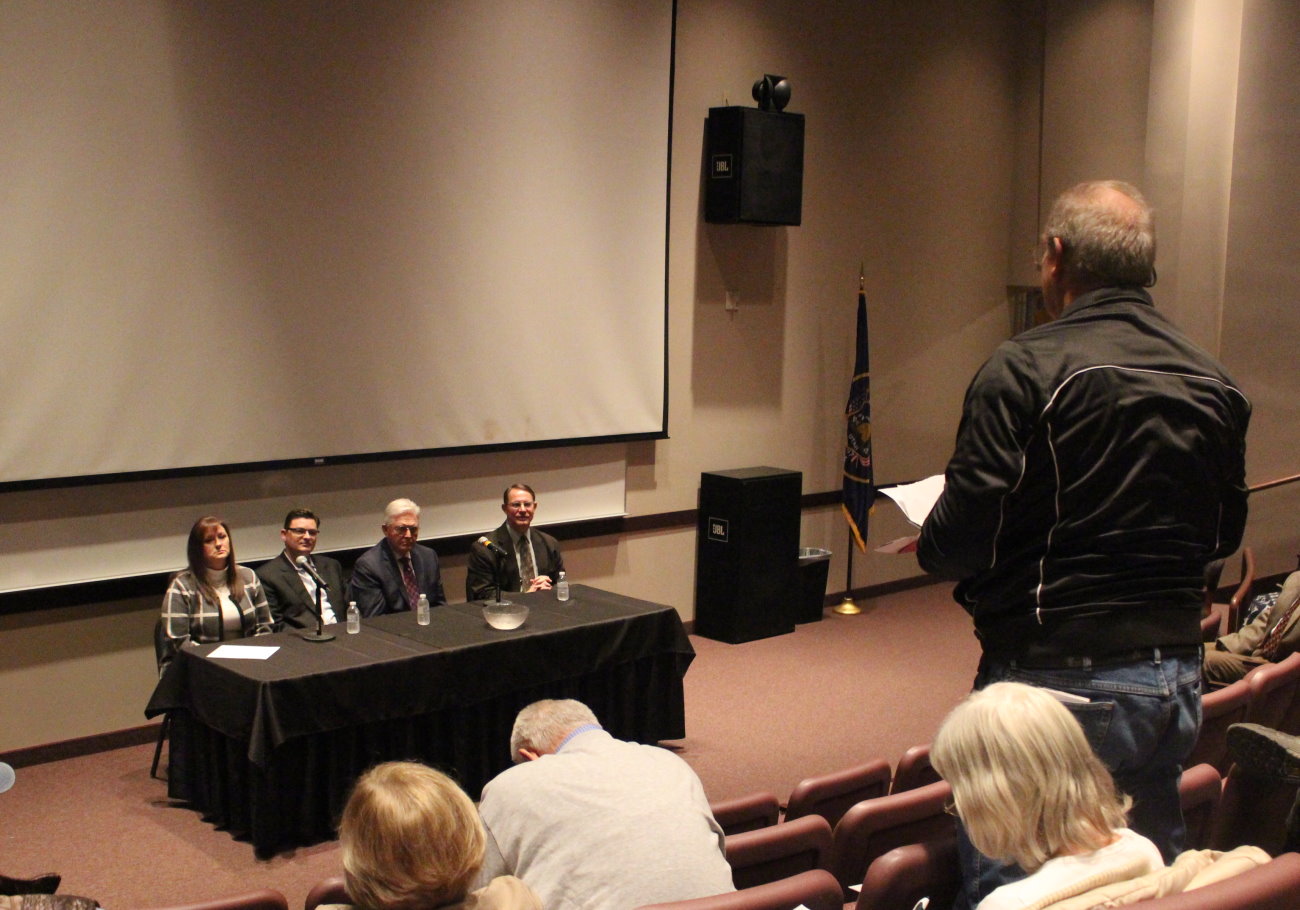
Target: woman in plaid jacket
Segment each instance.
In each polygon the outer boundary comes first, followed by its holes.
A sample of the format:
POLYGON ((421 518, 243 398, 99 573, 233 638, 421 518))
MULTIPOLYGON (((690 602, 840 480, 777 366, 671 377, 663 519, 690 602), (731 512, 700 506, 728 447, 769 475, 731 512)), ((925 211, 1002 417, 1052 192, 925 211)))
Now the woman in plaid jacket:
POLYGON ((198 644, 271 633, 272 619, 263 587, 252 570, 236 564, 229 526, 217 517, 205 516, 192 525, 187 544, 188 567, 173 578, 164 597, 161 616, 165 645, 159 664, 160 674, 186 643, 198 644))

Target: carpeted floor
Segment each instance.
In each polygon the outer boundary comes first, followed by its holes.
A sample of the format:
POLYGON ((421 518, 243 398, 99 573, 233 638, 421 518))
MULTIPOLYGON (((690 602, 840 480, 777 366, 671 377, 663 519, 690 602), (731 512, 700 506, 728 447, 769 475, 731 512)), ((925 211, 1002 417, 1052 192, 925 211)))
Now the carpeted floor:
MULTIPOLYGON (((949 585, 933 585, 866 602, 862 616, 844 617, 827 612, 825 620, 801 626, 792 634, 736 646, 692 637, 698 654, 686 677, 687 738, 667 744, 695 768, 712 800, 768 789, 783 799, 801 778, 879 757, 894 762, 908 746, 929 741, 943 716, 969 688, 979 653, 967 616, 951 601, 949 585)), ((195 812, 167 801, 164 783, 147 775, 153 746, 140 746, 19 769, 15 788, 0 796, 0 872, 24 877, 51 870, 63 873, 62 893, 92 896, 109 910, 171 906, 269 886, 286 894, 291 907, 300 907, 312 884, 339 871, 337 845, 332 841, 257 861, 250 846, 203 822, 195 812)))

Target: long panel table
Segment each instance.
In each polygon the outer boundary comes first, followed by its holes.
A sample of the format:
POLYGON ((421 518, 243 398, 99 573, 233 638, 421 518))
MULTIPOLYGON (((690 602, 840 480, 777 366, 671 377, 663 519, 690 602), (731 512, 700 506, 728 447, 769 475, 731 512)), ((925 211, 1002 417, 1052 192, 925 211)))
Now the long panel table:
POLYGON ((168 796, 191 803, 209 822, 249 838, 260 855, 330 838, 352 782, 365 768, 384 760, 415 759, 447 771, 475 798, 485 782, 510 764, 509 735, 517 710, 538 698, 578 698, 590 706, 613 736, 648 743, 685 736, 682 678, 695 654, 674 608, 574 584, 570 601, 559 604, 551 592, 508 595, 531 608, 522 628, 505 632, 487 627, 477 602, 434 607, 429 626, 419 626, 410 611, 364 620, 359 634, 348 635, 343 624, 329 627, 338 637, 328 643, 309 643, 292 631, 244 640, 240 644, 280 646, 268 660, 210 659, 218 644, 184 648, 160 680, 145 716, 171 715, 168 796))

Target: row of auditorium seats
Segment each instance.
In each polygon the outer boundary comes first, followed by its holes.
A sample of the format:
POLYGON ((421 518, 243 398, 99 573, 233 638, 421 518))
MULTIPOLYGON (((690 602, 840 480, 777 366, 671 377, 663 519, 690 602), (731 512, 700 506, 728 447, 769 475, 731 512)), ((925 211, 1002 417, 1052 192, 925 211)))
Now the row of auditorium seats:
POLYGON ((836 824, 849 808, 865 800, 913 789, 939 781, 939 777, 930 764, 930 744, 912 746, 905 752, 892 772, 887 760, 879 759, 831 773, 806 778, 794 787, 783 808, 776 796, 769 791, 762 791, 731 799, 711 803, 713 815, 728 836, 775 824, 783 817, 787 822, 809 815, 820 815, 832 825, 836 824))
POLYGON ((1229 764, 1226 741, 1228 727, 1239 722, 1254 723, 1300 735, 1300 652, 1295 652, 1280 662, 1264 664, 1251 670, 1243 679, 1222 688, 1207 692, 1202 699, 1202 725, 1199 737, 1188 764, 1208 762, 1225 774, 1229 764))
MULTIPOLYGON (((911 909, 919 896, 930 896, 932 907, 944 907, 955 891, 956 848, 950 840, 942 843, 916 844, 894 849, 874 863, 855 907, 911 909)), ((1294 910, 1300 887, 1300 854, 1287 853, 1260 867, 1201 889, 1143 902, 1142 910, 1294 910)), ((844 906, 839 884, 831 874, 820 868, 727 894, 641 908, 645 910, 792 910, 798 906, 814 910, 842 910, 844 906)), ((264 889, 237 896, 171 908, 165 910, 289 910, 286 898, 279 891, 264 889)), ((309 892, 304 910, 313 910, 322 903, 347 902, 340 877, 323 881, 309 892)))
MULTIPOLYGON (((891 852, 910 845, 922 844, 929 863, 955 850, 955 823, 944 810, 952 791, 946 782, 940 781, 907 790, 875 796, 852 806, 833 825, 820 815, 808 815, 727 836, 726 852, 737 888, 750 888, 816 869, 830 872, 840 886, 842 901, 857 902, 858 908, 881 908, 893 905, 880 896, 897 890, 899 884, 874 867, 880 861, 887 870, 899 860, 883 860, 891 852), (856 891, 857 884, 864 883, 861 898, 856 891)), ((1188 847, 1208 847, 1214 835, 1222 783, 1219 774, 1211 765, 1201 765, 1185 771, 1179 788, 1188 825, 1188 847)), ((942 889, 956 888, 955 877, 933 882, 942 889)))
MULTIPOLYGON (((943 810, 952 792, 946 782, 938 781, 907 789, 893 789, 858 802, 841 813, 834 826, 820 814, 806 814, 780 822, 772 812, 766 825, 727 836, 726 852, 738 890, 734 893, 658 906, 654 910, 779 910, 803 905, 814 910, 849 907, 859 910, 909 910, 920 897, 930 897, 932 907, 947 906, 959 885, 954 822, 943 810)), ((1224 782, 1212 765, 1204 764, 1186 770, 1179 787, 1188 828, 1188 847, 1226 849, 1246 842, 1278 853, 1285 833, 1285 817, 1297 787, 1242 776, 1235 767, 1224 782)), ((1292 907, 1300 885, 1300 856, 1288 854, 1266 866, 1194 895, 1178 895, 1143 904, 1151 910, 1190 910, 1213 907, 1238 908, 1292 907), (1277 893, 1286 893, 1292 903, 1278 902, 1277 893), (1222 902, 1248 895, 1249 903, 1222 902)), ((283 896, 271 890, 168 910, 287 910, 283 896)), ((309 892, 304 908, 348 901, 342 876, 323 880, 309 892)))
MULTIPOLYGON (((930 907, 941 908, 950 903, 956 893, 956 846, 950 843, 944 845, 920 844, 897 848, 873 864, 872 873, 877 877, 864 884, 863 897, 854 905, 843 905, 843 910, 868 906, 882 910, 910 910, 921 897, 930 897, 930 907), (872 903, 866 903, 869 887, 875 888, 872 903)), ((1146 910, 1294 910, 1300 887, 1300 853, 1287 853, 1257 868, 1200 889, 1149 900, 1133 905, 1146 910)), ((733 893, 641 908, 641 910, 791 910, 802 906, 814 910, 842 910, 834 877, 819 870, 733 893)))

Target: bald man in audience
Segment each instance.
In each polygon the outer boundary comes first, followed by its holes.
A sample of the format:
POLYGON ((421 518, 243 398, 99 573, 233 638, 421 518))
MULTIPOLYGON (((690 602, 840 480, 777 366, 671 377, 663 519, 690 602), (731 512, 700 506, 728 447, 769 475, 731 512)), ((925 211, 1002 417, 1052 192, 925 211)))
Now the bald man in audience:
POLYGON ((410 499, 400 498, 388 503, 381 528, 385 538, 360 557, 355 564, 348 588, 347 600, 356 602, 361 615, 368 617, 415 609, 420 594, 426 594, 431 606, 446 604, 437 555, 432 549, 417 543, 420 526, 420 507, 410 499))
POLYGON ((485 785, 479 809, 488 835, 487 854, 479 883, 507 873, 522 879, 540 897, 547 910, 605 910, 696 898, 735 890, 724 852, 724 835, 712 815, 698 776, 682 759, 662 748, 617 740, 604 730, 588 706, 573 700, 545 700, 528 705, 517 716, 511 738, 513 766, 485 785))

